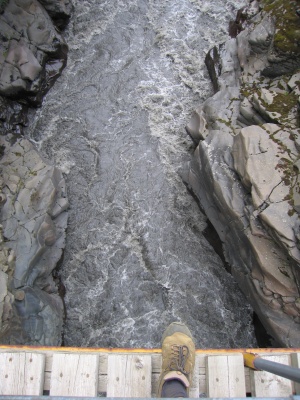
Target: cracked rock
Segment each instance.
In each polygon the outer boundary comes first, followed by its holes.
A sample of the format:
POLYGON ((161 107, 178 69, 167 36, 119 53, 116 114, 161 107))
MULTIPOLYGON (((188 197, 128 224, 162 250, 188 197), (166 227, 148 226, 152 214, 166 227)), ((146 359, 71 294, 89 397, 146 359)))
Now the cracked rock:
MULTIPOLYGON (((2 137, 1 143, 4 153, 0 161, 0 165, 3 178, 3 186, 2 191, 6 197, 6 201, 2 207, 1 218, 3 225, 3 234, 6 239, 6 243, 14 252, 16 259, 13 273, 9 283, 2 279, 17 301, 12 308, 13 317, 11 325, 1 336, 1 341, 5 343, 21 343, 47 345, 59 345, 61 341, 61 334, 63 314, 63 306, 62 301, 58 295, 58 288, 52 277, 52 272, 62 255, 65 241, 65 231, 67 224, 67 211, 68 205, 64 180, 61 171, 44 161, 28 140, 24 139, 19 139, 12 145, 2 137)), ((4 296, 7 292, 0 290, 4 296)))
MULTIPOLYGON (((278 32, 284 32, 284 17, 275 19, 273 8, 267 9, 262 5, 262 11, 244 23, 245 29, 219 48, 224 51, 211 50, 210 60, 215 59, 215 74, 210 73, 216 90, 224 86, 220 65, 229 57, 234 59, 234 48, 240 64, 231 74, 237 78, 227 80, 226 95, 223 88, 200 106, 187 128, 188 132, 198 144, 190 168, 188 183, 198 198, 202 207, 217 231, 223 244, 224 254, 234 276, 264 325, 279 346, 298 347, 300 343, 299 287, 300 279, 300 242, 299 215, 300 205, 299 162, 300 158, 298 110, 299 73, 295 72, 297 56, 287 51, 279 57, 278 32), (229 113, 231 104, 236 104, 238 108, 229 113), (233 40, 237 41, 237 47, 232 44, 233 40)), ((280 1, 279 7, 292 7, 280 1)), ((286 23, 290 24, 289 15, 286 11, 286 23)))

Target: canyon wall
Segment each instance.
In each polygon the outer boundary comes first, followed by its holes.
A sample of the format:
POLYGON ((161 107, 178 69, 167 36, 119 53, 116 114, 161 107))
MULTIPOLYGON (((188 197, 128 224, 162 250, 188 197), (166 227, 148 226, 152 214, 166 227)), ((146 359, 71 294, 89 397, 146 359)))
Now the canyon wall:
POLYGON ((9 0, 1 3, 0 26, 0 139, 1 157, 0 161, 1 177, 0 186, 1 210, 0 287, 0 341, 7 344, 60 345, 62 340, 62 329, 64 313, 63 301, 59 293, 59 280, 55 271, 61 258, 65 242, 68 203, 64 179, 60 170, 42 157, 32 143, 23 137, 24 127, 28 124, 27 117, 28 108, 41 106, 43 97, 60 74, 66 63, 67 46, 57 27, 63 28, 70 17, 71 5, 68 1, 9 0))
POLYGON ((299 174, 300 167, 299 102, 300 81, 299 34, 300 19, 296 1, 270 1, 253 1, 239 13, 236 21, 231 24, 232 37, 223 44, 214 48, 207 54, 206 61, 214 87, 215 94, 204 102, 195 112, 187 127, 187 131, 197 145, 187 178, 187 183, 198 198, 206 214, 216 229, 221 239, 226 260, 231 267, 232 273, 277 346, 300 347, 300 299, 299 295, 300 273, 300 242, 299 227, 300 197, 299 174))

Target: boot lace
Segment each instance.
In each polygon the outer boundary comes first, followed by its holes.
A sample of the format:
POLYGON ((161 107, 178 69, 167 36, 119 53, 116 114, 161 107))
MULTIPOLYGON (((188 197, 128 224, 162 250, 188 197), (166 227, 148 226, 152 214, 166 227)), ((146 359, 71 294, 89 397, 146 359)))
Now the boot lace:
POLYGON ((171 346, 171 350, 172 352, 168 366, 167 370, 168 369, 172 371, 179 371, 186 375, 188 375, 188 373, 185 369, 185 364, 188 358, 189 354, 189 350, 187 346, 185 345, 182 346, 174 344, 172 345, 171 346))

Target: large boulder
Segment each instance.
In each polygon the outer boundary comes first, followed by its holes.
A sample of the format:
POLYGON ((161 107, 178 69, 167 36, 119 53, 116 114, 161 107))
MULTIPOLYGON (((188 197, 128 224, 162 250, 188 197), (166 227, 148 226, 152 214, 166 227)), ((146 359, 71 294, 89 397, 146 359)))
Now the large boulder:
POLYGON ((298 103, 299 95, 299 53, 292 42, 297 39, 288 34, 287 24, 299 24, 295 2, 285 2, 278 0, 271 2, 252 2, 243 12, 243 30, 235 37, 209 52, 206 60, 216 93, 196 110, 186 130, 197 145, 187 181, 191 189, 197 196, 208 217, 216 229, 222 242, 226 260, 231 266, 231 271, 267 330, 273 337, 277 346, 300 347, 300 236, 299 232, 300 188, 299 184, 300 154, 298 103))

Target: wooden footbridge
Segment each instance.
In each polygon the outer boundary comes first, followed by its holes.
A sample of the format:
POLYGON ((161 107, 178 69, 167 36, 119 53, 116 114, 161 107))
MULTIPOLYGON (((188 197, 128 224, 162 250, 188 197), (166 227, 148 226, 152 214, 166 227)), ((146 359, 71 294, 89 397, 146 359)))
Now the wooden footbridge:
MULTIPOLYGON (((152 398, 156 396, 159 375, 161 370, 161 349, 120 349, 32 347, 26 346, 0 346, 0 399, 21 396, 45 396, 88 397, 152 398)), ((236 349, 234 350, 197 350, 193 381, 190 391, 190 398, 209 398, 276 397, 287 398, 300 393, 300 384, 291 381, 268 372, 251 370, 244 366, 243 352, 254 352, 267 359, 300 368, 300 349, 236 349)))

